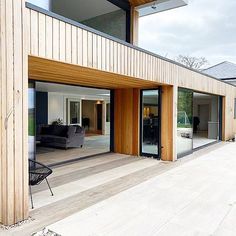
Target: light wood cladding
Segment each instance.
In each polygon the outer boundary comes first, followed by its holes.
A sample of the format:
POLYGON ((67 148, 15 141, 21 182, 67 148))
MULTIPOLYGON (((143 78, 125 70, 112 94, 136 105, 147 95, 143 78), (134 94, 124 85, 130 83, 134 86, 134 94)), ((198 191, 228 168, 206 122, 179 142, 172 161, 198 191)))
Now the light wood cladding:
POLYGON ((134 9, 136 8, 132 7, 131 10, 131 30, 130 30, 131 35, 130 39, 131 37, 131 43, 134 45, 138 45, 138 41, 139 27, 139 12, 134 9))
MULTIPOLYGON (((44 17, 42 13, 27 8, 27 14, 29 19, 29 32, 31 32, 29 42, 29 55, 37 57, 44 54, 46 59, 55 60, 65 63, 72 63, 80 66, 80 69, 74 69, 78 71, 81 69, 81 80, 77 79, 84 85, 88 85, 89 81, 91 85, 119 88, 123 83, 123 87, 137 87, 148 86, 152 84, 144 85, 146 81, 156 85, 161 84, 182 87, 195 90, 195 91, 224 96, 226 97, 225 128, 225 139, 231 138, 236 132, 236 121, 233 115, 234 106, 233 101, 236 96, 236 88, 230 85, 189 69, 160 57, 137 48, 109 39, 75 26, 70 27, 66 23, 48 16, 44 17), (44 48, 44 42, 40 35, 45 35, 49 39, 49 43, 44 48), (94 81, 94 76, 104 73, 104 78, 94 81), (106 72, 112 73, 112 82, 108 78, 106 72), (46 28, 39 25, 45 20, 46 28), (89 75, 90 69, 98 70, 89 75), (51 38, 53 38, 53 42, 51 44, 51 38), (73 41, 73 51, 71 44, 73 41), (47 27, 51 27, 51 31, 47 27)), ((75 83, 72 73, 65 64, 60 71, 65 67, 65 71, 57 77, 59 82, 70 82, 75 83), (68 77, 62 79, 62 75, 68 77)), ((38 71, 34 65, 34 72, 30 71, 31 78, 46 80, 48 75, 44 72, 44 68, 40 67, 38 71)), ((51 75, 56 80, 55 76, 52 71, 51 75)), ((45 70, 53 70, 53 67, 45 70)))
POLYGON ((126 154, 131 155, 139 155, 139 104, 140 94, 139 89, 116 89, 114 93, 114 110, 115 114, 114 119, 114 135, 115 133, 114 142, 114 151, 118 153, 126 154))
POLYGON ((161 146, 162 144, 161 153, 161 159, 165 161, 174 161, 175 155, 174 156, 175 150, 175 145, 174 147, 175 139, 175 131, 174 133, 177 120, 175 118, 176 114, 175 113, 176 108, 177 110, 176 97, 174 92, 174 86, 164 86, 163 85, 162 90, 161 109, 162 107, 161 116, 161 146))
POLYGON ((142 80, 135 78, 108 72, 90 68, 51 60, 41 58, 37 57, 29 56, 29 78, 33 80, 47 81, 52 82, 70 84, 92 87, 101 88, 113 89, 120 88, 148 88, 152 87, 156 85, 156 83, 152 81, 142 80))
MULTIPOLYGON (((0 85, 0 111, 1 115, 0 126, 0 153, 1 158, 0 163, 0 222, 7 225, 13 224, 28 217, 28 129, 27 124, 28 116, 28 89, 28 79, 27 74, 28 70, 27 49, 28 43, 26 43, 29 34, 26 38, 26 31, 27 21, 25 11, 25 1, 21 0, 16 0, 12 1, 6 0, 0 0, 0 27, 1 31, 0 38, 0 66, 1 70, 0 85)), ((37 14, 35 13, 36 23, 39 18, 37 14)), ((34 52, 38 53, 38 50, 34 52)))

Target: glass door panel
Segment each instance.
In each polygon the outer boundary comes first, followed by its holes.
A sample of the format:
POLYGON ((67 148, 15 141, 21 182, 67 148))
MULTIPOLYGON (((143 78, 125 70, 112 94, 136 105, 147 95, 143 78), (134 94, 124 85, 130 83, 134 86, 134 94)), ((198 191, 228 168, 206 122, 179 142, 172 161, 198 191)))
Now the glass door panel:
POLYGON ((29 82, 28 87, 28 158, 34 160, 35 158, 35 137, 35 86, 34 82, 29 82))
POLYGON ((81 102, 80 100, 72 99, 68 99, 68 123, 72 125, 81 125, 81 102))
POLYGON ((142 155, 152 156, 154 157, 158 157, 159 153, 158 147, 159 145, 159 90, 143 90, 141 95, 142 113, 142 134, 141 151, 142 155))
POLYGON ((178 157, 180 157, 192 151, 193 147, 193 121, 192 123, 193 117, 193 92, 189 90, 179 88, 178 93, 178 105, 177 126, 177 151, 178 157))

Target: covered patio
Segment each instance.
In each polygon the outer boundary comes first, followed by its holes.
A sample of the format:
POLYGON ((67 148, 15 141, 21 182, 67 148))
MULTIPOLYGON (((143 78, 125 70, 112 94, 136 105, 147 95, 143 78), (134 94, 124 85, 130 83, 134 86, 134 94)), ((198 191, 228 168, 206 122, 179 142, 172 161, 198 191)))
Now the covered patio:
POLYGON ((166 162, 117 154, 108 154, 78 161, 72 164, 64 166, 59 166, 53 169, 53 173, 49 179, 55 196, 52 197, 45 183, 33 189, 33 196, 35 209, 30 211, 31 220, 7 231, 0 230, 0 235, 15 235, 19 236, 28 235, 41 230, 45 227, 62 235, 72 235, 80 230, 83 235, 90 235, 95 232, 103 234, 112 236, 115 231, 120 236, 124 229, 125 235, 137 235, 138 229, 147 230, 142 223, 148 226, 150 236, 154 232, 161 234, 166 232, 171 234, 178 228, 178 235, 187 232, 233 232, 228 225, 234 213, 233 185, 235 187, 235 163, 234 158, 235 144, 218 143, 205 149, 183 158, 177 162, 166 162), (116 227, 116 222, 124 227, 116 227), (222 227, 219 226, 219 222, 223 222, 222 227), (227 220, 222 220, 227 214, 227 220), (135 219, 129 222, 128 218, 135 219), (185 209, 186 213, 180 213, 185 209), (86 227, 93 224, 93 227, 86 227))
MULTIPOLYGON (((161 162, 155 159, 137 157, 119 154, 108 153, 70 163, 66 165, 57 166, 52 168, 53 172, 49 177, 48 180, 52 188, 54 196, 51 195, 46 182, 44 182, 37 186, 32 187, 34 209, 30 209, 30 214, 31 220, 19 227, 13 228, 8 231, 0 231, 0 236, 2 232, 4 235, 29 235, 40 230, 46 226, 46 225, 54 223, 94 204, 115 195, 148 179, 156 175, 161 169, 161 162)), ((30 201, 29 202, 29 206, 31 206, 30 201)))

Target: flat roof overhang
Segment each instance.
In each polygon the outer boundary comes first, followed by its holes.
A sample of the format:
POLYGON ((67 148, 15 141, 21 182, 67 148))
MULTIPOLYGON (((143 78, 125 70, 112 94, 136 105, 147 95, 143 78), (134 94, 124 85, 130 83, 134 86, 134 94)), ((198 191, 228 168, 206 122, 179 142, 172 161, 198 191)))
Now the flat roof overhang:
POLYGON ((188 5, 188 0, 155 0, 157 1, 152 1, 142 5, 136 6, 136 10, 140 13, 139 14, 140 17, 149 15, 164 11, 165 11, 188 5))
POLYGON ((77 85, 89 87, 109 89, 130 88, 156 88, 162 84, 156 82, 123 75, 90 68, 51 60, 33 56, 29 56, 29 79, 39 81, 43 81, 74 85, 77 85))

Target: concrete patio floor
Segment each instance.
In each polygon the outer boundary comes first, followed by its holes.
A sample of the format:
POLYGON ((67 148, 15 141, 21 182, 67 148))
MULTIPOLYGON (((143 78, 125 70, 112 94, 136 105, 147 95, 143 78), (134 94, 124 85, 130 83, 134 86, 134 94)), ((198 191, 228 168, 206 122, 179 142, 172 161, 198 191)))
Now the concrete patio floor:
POLYGON ((107 235, 111 236, 126 235, 144 236, 153 235, 220 235, 224 236, 229 235, 236 235, 236 143, 231 143, 208 153, 194 160, 166 172, 145 182, 131 188, 75 214, 54 224, 48 226, 47 228, 64 236, 79 235, 107 235))
POLYGON ((236 235, 236 144, 222 142, 198 151, 175 162, 164 162, 151 159, 132 157, 116 154, 109 154, 84 160, 65 166, 54 168, 54 175, 49 178, 56 197, 51 197, 45 184, 34 189, 35 210, 29 211, 33 221, 7 231, 0 230, 0 235, 9 236, 15 235, 20 236, 26 236, 41 230, 45 227, 63 236, 72 236, 77 235, 88 236, 112 236, 127 235, 132 236, 147 235, 184 235, 189 236, 194 235, 236 235))

